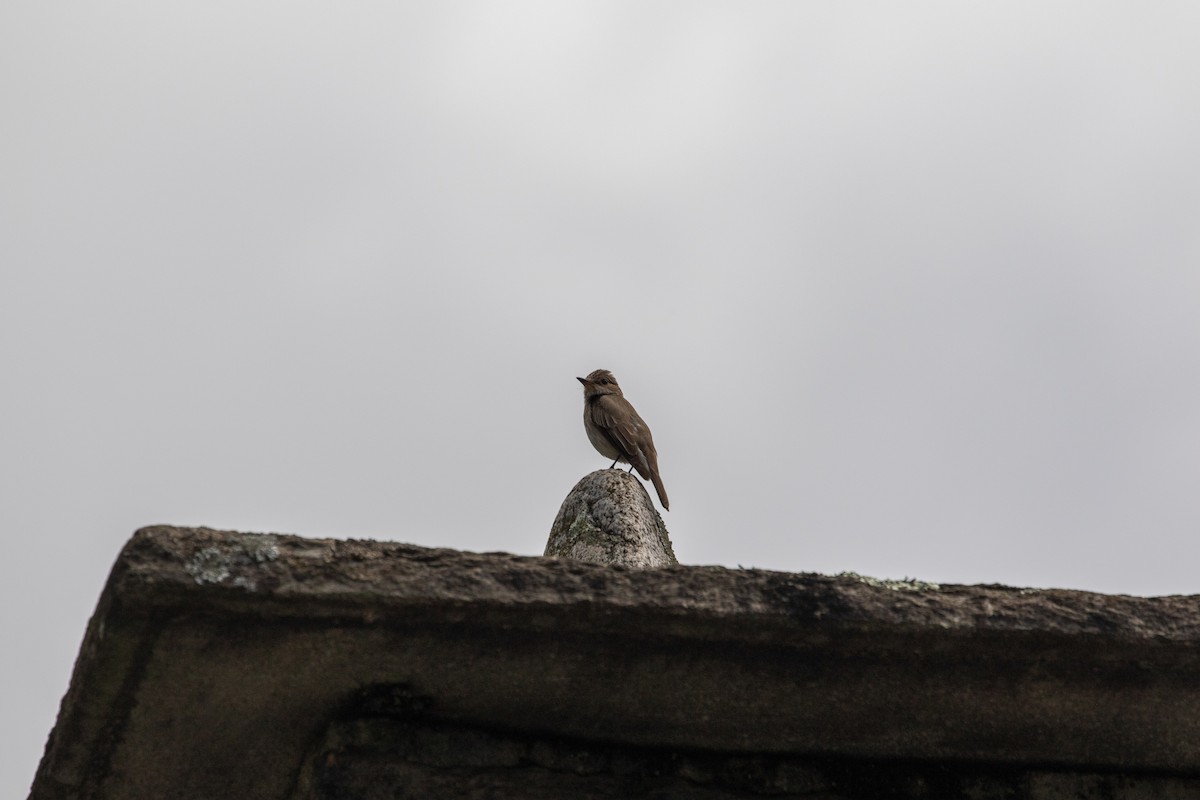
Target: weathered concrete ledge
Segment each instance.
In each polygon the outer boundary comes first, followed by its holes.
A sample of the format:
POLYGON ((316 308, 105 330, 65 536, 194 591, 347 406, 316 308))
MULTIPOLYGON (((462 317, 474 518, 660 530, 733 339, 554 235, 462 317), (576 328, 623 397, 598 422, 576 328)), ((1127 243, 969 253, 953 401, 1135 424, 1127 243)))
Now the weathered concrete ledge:
POLYGON ((447 792, 447 782, 479 769, 457 797, 497 796, 484 771, 512 781, 516 767, 582 797, 720 797, 791 793, 814 797, 870 797, 851 776, 887 775, 895 797, 929 797, 936 780, 977 797, 1200 797, 1200 597, 1137 598, 1064 591, 881 582, 863 578, 682 566, 645 570, 503 554, 473 554, 370 541, 336 541, 155 526, 138 532, 122 551, 92 620, 32 793, 32 798, 334 797, 338 775, 376 787, 341 796, 398 797, 387 779, 447 792))

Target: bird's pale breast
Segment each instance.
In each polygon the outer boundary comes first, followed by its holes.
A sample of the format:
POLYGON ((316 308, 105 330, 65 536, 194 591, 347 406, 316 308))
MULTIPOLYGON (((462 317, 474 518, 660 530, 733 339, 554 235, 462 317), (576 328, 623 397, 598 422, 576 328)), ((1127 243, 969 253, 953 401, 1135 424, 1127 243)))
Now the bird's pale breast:
POLYGON ((591 408, 585 406, 584 415, 585 430, 589 440, 597 451, 606 458, 613 459, 628 463, 622 454, 604 433, 601 427, 590 419, 591 408))

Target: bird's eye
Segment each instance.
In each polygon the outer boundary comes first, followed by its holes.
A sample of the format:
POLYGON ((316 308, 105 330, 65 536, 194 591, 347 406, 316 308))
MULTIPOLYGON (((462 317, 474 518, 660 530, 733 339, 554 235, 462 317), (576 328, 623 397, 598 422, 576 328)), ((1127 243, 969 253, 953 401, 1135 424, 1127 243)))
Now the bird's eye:
POLYGON ((602 378, 600 382, 601 384, 606 385, 610 382, 607 378, 602 378))

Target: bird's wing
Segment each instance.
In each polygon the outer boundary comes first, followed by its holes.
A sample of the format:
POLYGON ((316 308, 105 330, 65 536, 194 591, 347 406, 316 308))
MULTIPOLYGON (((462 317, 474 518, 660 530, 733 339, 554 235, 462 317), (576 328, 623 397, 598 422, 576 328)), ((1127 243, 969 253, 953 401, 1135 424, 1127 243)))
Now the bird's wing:
POLYGON ((646 451, 654 452, 652 440, 647 426, 628 401, 615 395, 603 395, 593 405, 593 421, 599 425, 617 448, 645 479, 649 479, 650 469, 646 451))

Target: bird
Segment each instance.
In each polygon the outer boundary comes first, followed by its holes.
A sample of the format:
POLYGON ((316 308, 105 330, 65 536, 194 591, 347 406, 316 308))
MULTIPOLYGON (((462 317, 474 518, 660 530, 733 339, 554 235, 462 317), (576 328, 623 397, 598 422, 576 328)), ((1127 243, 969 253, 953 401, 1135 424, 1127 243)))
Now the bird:
POLYGON ((585 377, 576 377, 583 387, 585 401, 583 417, 585 430, 592 445, 604 457, 614 459, 611 469, 619 462, 630 464, 630 472, 635 468, 641 477, 652 482, 664 511, 669 509, 669 502, 659 471, 656 451, 650 429, 624 395, 612 372, 604 369, 597 369, 585 377))

